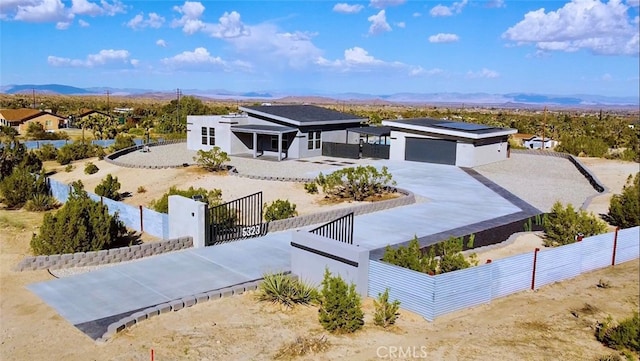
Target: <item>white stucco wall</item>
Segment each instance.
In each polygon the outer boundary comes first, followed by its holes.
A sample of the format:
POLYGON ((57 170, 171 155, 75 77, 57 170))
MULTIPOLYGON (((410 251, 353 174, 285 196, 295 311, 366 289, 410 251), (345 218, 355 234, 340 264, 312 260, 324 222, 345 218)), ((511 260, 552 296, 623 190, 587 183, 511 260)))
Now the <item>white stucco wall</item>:
POLYGON ((458 142, 456 152, 456 166, 463 167, 474 167, 500 161, 507 159, 507 141, 495 143, 474 147, 474 144, 458 142))
POLYGON ((246 149, 242 143, 231 133, 231 125, 243 125, 251 123, 249 117, 245 116, 220 115, 204 116, 195 116, 191 115, 187 117, 187 148, 190 150, 203 150, 207 151, 217 146, 229 154, 245 153, 246 149), (215 145, 203 145, 201 127, 213 127, 215 130, 215 145))

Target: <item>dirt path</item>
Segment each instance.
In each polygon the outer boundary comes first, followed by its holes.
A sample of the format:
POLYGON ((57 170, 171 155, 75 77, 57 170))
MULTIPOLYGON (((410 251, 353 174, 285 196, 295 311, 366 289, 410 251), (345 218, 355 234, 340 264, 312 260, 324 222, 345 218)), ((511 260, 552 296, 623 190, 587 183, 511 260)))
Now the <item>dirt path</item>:
POLYGON ((613 195, 621 193, 623 187, 629 175, 634 175, 640 171, 640 164, 632 162, 628 162, 616 160, 612 160, 597 158, 579 158, 579 160, 593 172, 596 176, 608 189, 605 193, 595 196, 587 206, 587 210, 593 212, 595 215, 608 213, 610 200, 613 195))

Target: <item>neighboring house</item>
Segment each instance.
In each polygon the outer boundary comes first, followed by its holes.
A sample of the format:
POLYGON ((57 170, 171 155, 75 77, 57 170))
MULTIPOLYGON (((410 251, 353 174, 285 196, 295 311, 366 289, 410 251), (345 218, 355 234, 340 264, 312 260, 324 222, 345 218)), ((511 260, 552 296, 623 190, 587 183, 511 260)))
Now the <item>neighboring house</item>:
POLYGON ((66 119, 62 117, 48 112, 35 109, 23 108, 21 109, 0 109, 0 124, 6 126, 10 126, 16 129, 19 134, 25 134, 30 123, 40 123, 45 131, 57 131, 66 119))
POLYGON ((243 113, 237 114, 206 116, 195 116, 191 115, 187 117, 187 147, 191 150, 209 150, 216 146, 231 155, 250 154, 254 157, 265 155, 275 156, 279 160, 290 158, 304 158, 322 155, 322 142, 358 142, 359 134, 351 132, 347 133, 347 129, 357 127, 368 119, 312 105, 262 105, 260 106, 242 106, 238 108, 243 113))
POLYGON ((524 142, 536 136, 534 134, 522 133, 515 133, 517 134, 512 134, 510 137, 517 146, 525 147, 524 146, 524 142))
POLYGON ((534 136, 530 138, 523 141, 523 146, 528 149, 550 149, 555 147, 559 143, 551 138, 544 138, 544 142, 540 136, 534 136))
POLYGON ((110 115, 106 113, 99 111, 91 109, 82 109, 79 114, 74 116, 73 119, 73 124, 70 125, 70 127, 78 127, 78 124, 85 120, 86 120, 93 116, 102 116, 110 118, 110 115))
POLYGON ((492 127, 492 126, 461 122, 452 122, 448 120, 425 118, 416 118, 414 119, 383 120, 381 125, 390 127, 390 159, 453 165, 461 167, 472 167, 508 159, 508 135, 517 133, 517 129, 492 127))

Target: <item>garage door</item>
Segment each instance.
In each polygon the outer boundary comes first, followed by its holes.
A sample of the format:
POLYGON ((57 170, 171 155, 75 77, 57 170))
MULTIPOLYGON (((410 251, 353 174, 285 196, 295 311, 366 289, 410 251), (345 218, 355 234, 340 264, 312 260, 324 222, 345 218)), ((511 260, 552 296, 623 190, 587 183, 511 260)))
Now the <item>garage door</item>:
POLYGON ((456 157, 456 142, 447 140, 435 139, 411 138, 406 138, 405 155, 405 160, 410 161, 415 161, 451 165, 455 165, 456 157))

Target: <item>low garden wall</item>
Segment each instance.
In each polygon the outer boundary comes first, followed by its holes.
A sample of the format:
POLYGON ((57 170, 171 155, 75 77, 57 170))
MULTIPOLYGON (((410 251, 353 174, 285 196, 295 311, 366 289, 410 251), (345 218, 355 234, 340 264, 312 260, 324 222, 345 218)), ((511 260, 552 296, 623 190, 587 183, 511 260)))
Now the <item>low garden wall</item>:
MULTIPOLYGON (((103 159, 107 162, 121 167, 134 168, 160 169, 165 168, 179 168, 184 167, 184 163, 166 166, 151 165, 131 164, 117 161, 116 159, 127 154, 137 151, 141 151, 145 146, 144 144, 140 144, 132 147, 122 149, 108 155, 103 159)), ((175 140, 169 140, 156 142, 147 144, 146 146, 153 147, 157 146, 181 143, 186 143, 186 139, 179 139, 175 140)))
POLYGON ((388 200, 355 205, 354 206, 310 214, 281 220, 273 221, 268 223, 268 232, 274 232, 328 222, 341 217, 352 212, 356 216, 407 205, 416 203, 415 195, 407 190, 397 189, 401 196, 393 199, 388 200))
POLYGON ((116 248, 105 250, 43 256, 37 256, 27 257, 16 266, 16 271, 70 268, 76 267, 93 266, 115 263, 137 259, 192 247, 193 243, 191 236, 172 239, 125 247, 116 248))

